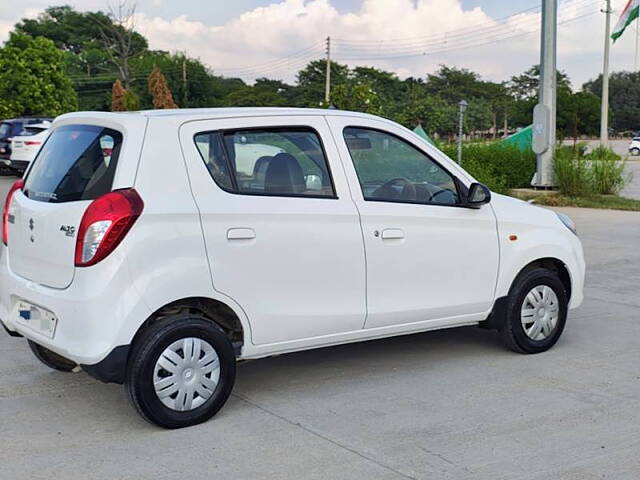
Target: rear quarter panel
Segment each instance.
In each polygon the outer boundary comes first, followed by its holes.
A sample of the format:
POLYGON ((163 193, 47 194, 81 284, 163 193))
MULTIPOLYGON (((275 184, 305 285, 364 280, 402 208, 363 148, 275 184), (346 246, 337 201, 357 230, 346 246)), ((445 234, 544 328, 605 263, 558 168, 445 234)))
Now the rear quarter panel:
MULTIPOLYGON (((213 289, 198 210, 192 194, 178 137, 179 125, 175 118, 156 117, 150 118, 143 149, 134 186, 145 203, 143 213, 127 238, 127 256, 134 286, 152 313, 174 301, 192 297, 204 297, 220 301, 228 305, 240 319, 248 342, 250 333, 247 320, 239 306, 213 289)), ((130 326, 138 330, 139 324, 130 326)))

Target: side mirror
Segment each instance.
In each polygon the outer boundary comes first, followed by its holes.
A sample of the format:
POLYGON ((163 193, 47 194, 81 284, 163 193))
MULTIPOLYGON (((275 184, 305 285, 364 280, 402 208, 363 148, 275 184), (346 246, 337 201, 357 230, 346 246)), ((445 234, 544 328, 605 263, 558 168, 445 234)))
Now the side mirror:
POLYGON ((466 206, 473 208, 479 208, 483 205, 489 203, 491 200, 491 193, 489 189, 484 185, 479 183, 473 183, 469 188, 466 201, 466 206))

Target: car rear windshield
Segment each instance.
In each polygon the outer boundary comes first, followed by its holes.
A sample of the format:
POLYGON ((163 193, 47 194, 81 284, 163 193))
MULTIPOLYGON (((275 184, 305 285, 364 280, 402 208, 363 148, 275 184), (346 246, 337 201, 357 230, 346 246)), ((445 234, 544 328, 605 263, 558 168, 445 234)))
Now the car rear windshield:
POLYGON ((58 203, 82 200, 91 200, 111 191, 123 135, 117 131, 97 126, 83 125, 62 126, 54 130, 38 154, 25 180, 24 194, 34 200, 53 203, 58 203))

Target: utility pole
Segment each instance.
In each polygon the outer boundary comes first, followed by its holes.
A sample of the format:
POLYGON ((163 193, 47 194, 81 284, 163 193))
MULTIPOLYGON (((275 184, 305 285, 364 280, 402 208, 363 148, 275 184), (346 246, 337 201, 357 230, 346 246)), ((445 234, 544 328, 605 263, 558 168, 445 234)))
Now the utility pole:
POLYGON ((325 88, 325 102, 329 107, 330 103, 330 96, 331 68, 330 45, 330 35, 326 39, 326 65, 325 88))
POLYGON ((182 66, 182 71, 183 91, 182 108, 186 108, 187 106, 187 100, 188 96, 187 87, 187 79, 186 62, 186 58, 183 57, 182 66))
POLYGON ((611 0, 606 1, 605 19, 604 59, 603 64, 602 89, 601 110, 601 122, 600 139, 601 147, 607 148, 609 143, 608 138, 608 124, 609 102, 609 68, 610 46, 610 19, 612 11, 611 8, 611 0))
POLYGON ((465 112, 468 106, 468 102, 466 100, 462 100, 458 103, 459 109, 459 118, 457 150, 457 161, 459 165, 462 165, 462 148, 463 138, 464 116, 465 112))
POLYGON ((539 104, 534 108, 533 130, 533 150, 537 155, 537 170, 532 184, 539 188, 547 188, 552 186, 552 165, 556 141, 556 77, 557 67, 556 63, 557 49, 557 0, 542 0, 541 58, 540 67, 539 104))

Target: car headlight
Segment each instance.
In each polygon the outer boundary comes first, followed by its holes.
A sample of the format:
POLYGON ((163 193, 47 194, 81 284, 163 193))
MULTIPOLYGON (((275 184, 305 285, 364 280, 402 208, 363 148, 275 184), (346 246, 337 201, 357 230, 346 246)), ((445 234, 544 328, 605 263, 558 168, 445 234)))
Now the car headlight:
POLYGON ((556 214, 562 223, 572 232, 577 236, 577 230, 576 226, 574 222, 570 217, 565 214, 558 212, 556 212, 556 214))

